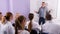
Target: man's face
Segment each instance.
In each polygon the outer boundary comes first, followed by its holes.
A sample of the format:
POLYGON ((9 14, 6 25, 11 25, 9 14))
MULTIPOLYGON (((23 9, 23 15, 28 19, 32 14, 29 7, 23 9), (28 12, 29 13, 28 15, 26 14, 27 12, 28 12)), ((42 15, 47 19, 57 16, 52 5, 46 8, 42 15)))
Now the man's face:
POLYGON ((45 7, 45 3, 42 3, 42 7, 45 7))

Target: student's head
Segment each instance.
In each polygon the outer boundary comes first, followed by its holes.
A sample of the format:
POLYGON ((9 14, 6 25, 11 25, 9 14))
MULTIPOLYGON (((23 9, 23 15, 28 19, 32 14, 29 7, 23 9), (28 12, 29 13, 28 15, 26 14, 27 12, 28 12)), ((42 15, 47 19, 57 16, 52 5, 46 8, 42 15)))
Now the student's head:
POLYGON ((0 12, 0 21, 2 18, 2 12, 0 12))
POLYGON ((29 12, 29 17, 28 15, 29 20, 33 20, 34 16, 34 14, 30 13, 29 12))
POLYGON ((19 26, 23 27, 22 26, 24 27, 26 22, 25 23, 26 19, 24 16, 20 16, 16 19, 15 23, 18 24, 17 27, 19 26))
POLYGON ((6 19, 7 21, 11 21, 13 18, 13 14, 11 12, 7 12, 6 15, 6 19))
POLYGON ((42 7, 45 7, 46 4, 44 3, 46 2, 42 2, 42 7))
POLYGON ((16 19, 21 15, 18 13, 16 13, 15 18, 16 19))
POLYGON ((26 21, 25 23, 26 19, 24 16, 19 16, 18 19, 19 23, 23 25, 25 25, 26 21))
POLYGON ((6 17, 4 16, 2 16, 2 23, 5 23, 6 19, 6 17))
POLYGON ((32 28, 32 21, 34 17, 34 14, 30 13, 28 17, 29 17, 30 22, 28 26, 28 31, 31 32, 32 28))
POLYGON ((20 16, 15 20, 15 34, 17 34, 18 29, 23 30, 25 26, 25 24, 26 22, 25 22, 26 21, 26 18, 24 16, 20 16), (17 28, 19 28, 17 29, 17 28))

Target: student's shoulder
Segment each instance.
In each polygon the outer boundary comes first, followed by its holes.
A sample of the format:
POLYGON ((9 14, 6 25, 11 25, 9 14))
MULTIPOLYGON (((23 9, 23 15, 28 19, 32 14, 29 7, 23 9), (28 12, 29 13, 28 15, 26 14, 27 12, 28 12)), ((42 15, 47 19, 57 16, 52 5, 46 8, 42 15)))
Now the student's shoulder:
POLYGON ((7 24, 10 25, 11 25, 11 22, 7 21, 7 24))
POLYGON ((33 20, 33 24, 34 23, 38 24, 39 23, 33 20))
POLYGON ((25 30, 23 31, 27 34, 29 34, 29 32, 25 30))
POLYGON ((25 30, 23 30, 19 32, 21 33, 19 34, 31 34, 27 31, 25 30))

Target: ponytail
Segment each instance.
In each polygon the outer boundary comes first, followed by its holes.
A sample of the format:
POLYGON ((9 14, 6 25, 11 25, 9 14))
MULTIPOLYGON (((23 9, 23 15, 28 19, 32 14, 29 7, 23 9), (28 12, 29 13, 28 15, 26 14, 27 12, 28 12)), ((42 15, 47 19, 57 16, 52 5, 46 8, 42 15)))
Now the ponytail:
POLYGON ((30 21, 29 26, 28 24, 28 29, 30 33, 32 29, 32 21, 34 17, 34 14, 30 13, 28 17, 30 21))
POLYGON ((32 22, 31 20, 28 26, 28 31, 31 32, 32 28, 32 22))
POLYGON ((24 30, 24 27, 21 25, 22 21, 26 18, 23 16, 19 16, 15 21, 15 34, 18 34, 18 28, 20 30, 24 30))

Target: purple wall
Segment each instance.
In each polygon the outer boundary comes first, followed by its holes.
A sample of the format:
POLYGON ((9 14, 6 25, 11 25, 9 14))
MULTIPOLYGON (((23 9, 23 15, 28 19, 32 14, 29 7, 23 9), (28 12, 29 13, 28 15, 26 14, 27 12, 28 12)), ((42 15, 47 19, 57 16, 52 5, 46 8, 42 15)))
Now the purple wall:
POLYGON ((19 13, 23 15, 27 18, 28 18, 28 16, 30 9, 30 0, 14 0, 13 3, 13 12, 16 13, 18 12, 19 13))
POLYGON ((0 10, 3 14, 4 16, 5 14, 8 10, 8 0, 0 0, 0 10))
POLYGON ((15 13, 19 13, 23 15, 27 18, 28 18, 28 16, 30 9, 30 0, 0 0, 0 9, 2 12, 4 16, 7 11, 12 11, 15 15, 15 13), (11 2, 12 2, 12 3, 11 4, 11 2), (13 5, 12 6, 12 4, 13 4, 13 5), (12 7, 12 8, 11 9, 11 7, 12 7))

